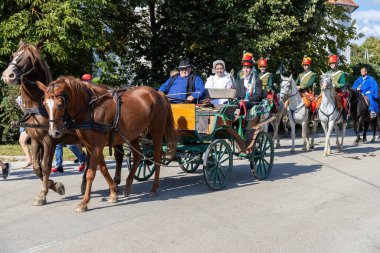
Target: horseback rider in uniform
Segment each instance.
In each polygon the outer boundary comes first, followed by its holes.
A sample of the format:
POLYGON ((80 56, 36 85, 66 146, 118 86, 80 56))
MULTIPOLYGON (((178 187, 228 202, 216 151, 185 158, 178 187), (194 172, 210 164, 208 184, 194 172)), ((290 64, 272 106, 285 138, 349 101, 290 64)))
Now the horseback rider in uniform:
POLYGON ((343 89, 345 88, 346 82, 346 75, 344 71, 338 69, 338 56, 336 55, 332 55, 328 57, 328 63, 331 69, 327 72, 324 74, 330 75, 331 79, 332 79, 332 83, 338 96, 340 97, 343 106, 342 115, 343 117, 346 121, 348 114, 348 101, 347 103, 348 94, 343 89))
POLYGON ((306 97, 310 102, 311 106, 312 116, 313 114, 315 118, 316 116, 316 104, 314 91, 313 89, 315 85, 316 79, 316 74, 310 69, 311 65, 311 58, 305 55, 302 61, 302 64, 304 71, 298 75, 298 77, 295 82, 298 87, 299 92, 301 93, 302 97, 306 97))
POLYGON ((366 67, 362 67, 361 70, 361 77, 358 78, 355 82, 353 86, 353 89, 355 89, 359 91, 368 98, 369 102, 369 106, 368 110, 370 111, 370 117, 371 119, 376 118, 377 114, 379 113, 377 100, 378 98, 378 85, 374 78, 372 76, 368 75, 368 71, 366 67))
MULTIPOLYGON (((241 78, 237 81, 236 88, 236 97, 242 100, 241 107, 243 106, 248 110, 252 108, 254 104, 260 102, 262 97, 262 81, 254 70, 253 67, 253 55, 250 53, 244 53, 242 60, 242 67, 241 74, 242 72, 241 78)), ((237 76, 240 77, 240 74, 237 76)))
POLYGON ((267 59, 261 57, 259 61, 258 62, 258 67, 260 70, 259 77, 262 81, 262 90, 263 96, 261 97, 271 100, 275 103, 275 108, 273 109, 277 110, 278 108, 278 102, 277 97, 275 93, 275 88, 273 84, 273 74, 267 71, 267 67, 268 67, 267 63, 267 59))

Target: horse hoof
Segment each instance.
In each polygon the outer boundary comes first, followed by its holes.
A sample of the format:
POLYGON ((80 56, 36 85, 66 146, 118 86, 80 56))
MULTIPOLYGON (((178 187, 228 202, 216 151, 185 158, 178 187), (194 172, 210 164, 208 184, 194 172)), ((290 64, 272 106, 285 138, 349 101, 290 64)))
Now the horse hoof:
POLYGON ((310 149, 314 149, 314 145, 312 145, 311 144, 310 149))
POLYGON ((281 146, 278 142, 275 147, 276 148, 280 148, 281 146))
POLYGON ((87 206, 83 206, 79 205, 75 210, 75 212, 80 213, 86 212, 88 210, 87 206))
POLYGON ((291 155, 292 154, 295 154, 296 153, 294 149, 290 150, 291 155))
POLYGON ((65 193, 65 189, 64 185, 60 182, 56 182, 55 185, 55 191, 60 195, 64 195, 65 193))
POLYGON ((123 192, 123 196, 126 197, 130 196, 132 192, 132 190, 124 190, 123 192))
POLYGON ((323 157, 327 157, 327 155, 325 151, 323 154, 323 157))
POLYGON ((46 198, 40 198, 38 197, 34 199, 33 202, 33 206, 41 206, 46 204, 46 198))
POLYGON ((371 143, 375 143, 375 139, 373 139, 372 138, 371 143))
POLYGON ((354 141, 353 145, 356 146, 358 146, 358 141, 354 141))
POLYGON ((367 139, 365 138, 361 141, 364 143, 368 142, 367 141, 367 139))
POLYGON ((158 193, 156 192, 150 192, 149 195, 150 198, 153 198, 158 197, 158 193))
POLYGON ((118 198, 117 195, 113 195, 115 196, 109 196, 108 201, 108 203, 117 203, 118 202, 118 198))

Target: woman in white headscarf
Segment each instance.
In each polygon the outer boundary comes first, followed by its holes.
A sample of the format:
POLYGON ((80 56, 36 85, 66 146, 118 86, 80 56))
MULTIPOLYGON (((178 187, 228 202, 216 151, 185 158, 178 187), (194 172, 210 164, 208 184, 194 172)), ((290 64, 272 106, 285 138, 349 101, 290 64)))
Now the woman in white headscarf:
MULTIPOLYGON (((205 88, 209 88, 228 89, 232 89, 233 87, 233 82, 231 77, 225 70, 225 65, 224 61, 220 60, 217 60, 213 62, 213 68, 212 72, 216 75, 211 75, 207 80, 205 84, 205 88)), ((228 100, 226 99, 215 99, 210 102, 215 105, 218 104, 222 104, 228 100)))

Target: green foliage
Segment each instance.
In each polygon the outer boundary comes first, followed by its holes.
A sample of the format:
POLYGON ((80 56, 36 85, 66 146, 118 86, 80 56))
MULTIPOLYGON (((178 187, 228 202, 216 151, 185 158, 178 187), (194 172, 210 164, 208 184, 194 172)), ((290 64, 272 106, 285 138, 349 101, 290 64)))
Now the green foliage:
POLYGON ((17 122, 22 114, 20 109, 17 106, 16 99, 20 92, 19 87, 15 86, 8 86, 4 84, 4 83, 0 81, 0 102, 1 100, 0 107, 0 143, 13 143, 17 141, 19 135, 19 131, 17 127, 12 126, 11 122, 17 122))
POLYGON ((351 50, 351 68, 352 74, 349 79, 349 83, 352 84, 360 75, 360 70, 363 66, 367 67, 369 74, 374 77, 380 85, 380 38, 370 37, 365 40, 363 44, 359 46, 357 45, 352 45, 351 50), (368 50, 369 59, 365 59, 365 50, 368 50))

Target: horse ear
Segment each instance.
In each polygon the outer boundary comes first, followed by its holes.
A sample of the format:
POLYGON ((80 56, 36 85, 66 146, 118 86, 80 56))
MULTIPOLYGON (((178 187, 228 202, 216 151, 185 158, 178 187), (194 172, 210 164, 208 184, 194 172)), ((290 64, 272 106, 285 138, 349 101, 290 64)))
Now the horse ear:
POLYGON ((39 81, 36 81, 38 88, 44 92, 45 92, 47 88, 46 85, 39 81))
POLYGON ((24 39, 20 39, 19 43, 19 47, 21 47, 25 45, 24 41, 22 40, 24 39))
POLYGON ((43 47, 45 40, 46 42, 46 38, 44 37, 43 36, 37 44, 36 47, 38 49, 42 48, 42 45, 43 47))
POLYGON ((281 80, 284 80, 285 78, 286 77, 281 74, 281 80))
POLYGON ((293 78, 293 76, 292 75, 294 74, 291 74, 289 78, 291 81, 293 78))

